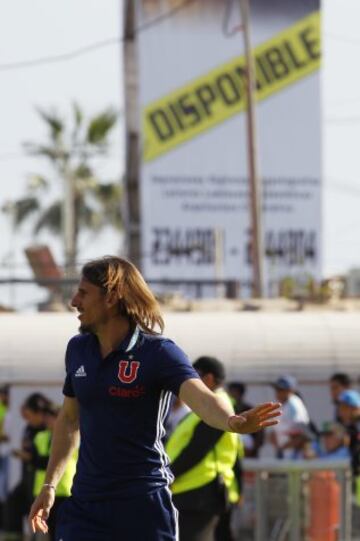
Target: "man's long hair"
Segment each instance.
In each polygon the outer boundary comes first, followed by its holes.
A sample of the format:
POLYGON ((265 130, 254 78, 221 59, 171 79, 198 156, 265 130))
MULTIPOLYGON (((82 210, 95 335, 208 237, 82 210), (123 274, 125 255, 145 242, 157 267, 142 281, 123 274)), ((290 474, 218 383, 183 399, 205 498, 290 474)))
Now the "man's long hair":
POLYGON ((105 294, 116 293, 119 301, 119 314, 127 318, 133 324, 137 324, 143 330, 151 334, 158 334, 155 329, 157 325, 162 333, 164 326, 164 322, 161 314, 160 307, 155 297, 139 271, 130 261, 116 256, 107 256, 93 260, 84 265, 82 272, 82 276, 91 283, 101 288, 105 294))

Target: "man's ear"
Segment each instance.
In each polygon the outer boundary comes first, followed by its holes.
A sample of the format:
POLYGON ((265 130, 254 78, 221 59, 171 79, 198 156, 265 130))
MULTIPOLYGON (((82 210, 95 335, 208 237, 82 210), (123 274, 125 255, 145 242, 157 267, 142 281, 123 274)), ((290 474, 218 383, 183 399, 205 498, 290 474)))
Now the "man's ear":
POLYGON ((119 299, 116 292, 114 291, 112 291, 106 294, 106 304, 107 304, 109 308, 111 308, 117 304, 119 300, 119 299))

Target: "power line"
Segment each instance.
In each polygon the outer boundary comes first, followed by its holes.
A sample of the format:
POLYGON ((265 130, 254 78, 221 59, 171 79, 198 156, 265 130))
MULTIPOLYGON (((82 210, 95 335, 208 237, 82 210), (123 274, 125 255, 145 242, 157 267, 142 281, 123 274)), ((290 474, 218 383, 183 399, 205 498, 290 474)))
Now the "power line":
POLYGON ((19 160, 27 158, 34 158, 33 156, 16 152, 7 152, 3 153, 0 153, 0 162, 3 162, 15 160, 19 160))
POLYGON ((326 118, 326 122, 336 124, 358 124, 360 121, 360 116, 342 116, 344 117, 338 116, 340 117, 330 117, 326 118))
MULTIPOLYGON (((27 68, 35 67, 43 65, 69 61, 79 57, 107 47, 119 44, 124 41, 124 36, 119 36, 92 43, 69 52, 56 55, 9 63, 0 64, 0 71, 12 71, 27 68)), ((184 0, 183 2, 155 18, 148 21, 138 26, 135 30, 136 33, 143 32, 153 27, 157 26, 166 20, 171 18, 198 0, 184 0)))
MULTIPOLYGON (((37 160, 39 156, 37 156, 25 153, 10 152, 6 153, 0 153, 0 163, 12 161, 29 160, 37 160)), ((114 161, 118 160, 118 158, 122 156, 122 152, 117 152, 113 151, 115 152, 110 152, 105 155, 107 156, 101 156, 97 158, 104 162, 114 161)))
POLYGON ((23 68, 30 68, 46 64, 57 63, 71 60, 75 58, 89 53, 121 42, 123 38, 111 38, 106 40, 97 42, 77 49, 70 52, 57 55, 22 61, 11 63, 0 64, 0 71, 8 71, 17 70, 23 68))
POLYGON ((344 182, 340 180, 335 180, 329 179, 328 181, 324 183, 324 188, 328 188, 334 190, 340 191, 344 193, 350 193, 353 195, 360 196, 360 186, 352 182, 344 182))
POLYGON ((345 98, 342 100, 338 100, 330 103, 331 106, 334 107, 344 106, 353 104, 360 103, 360 97, 354 97, 352 98, 345 98))
POLYGON ((336 34, 332 33, 326 32, 324 34, 325 36, 335 40, 354 45, 360 45, 360 41, 359 38, 336 34))

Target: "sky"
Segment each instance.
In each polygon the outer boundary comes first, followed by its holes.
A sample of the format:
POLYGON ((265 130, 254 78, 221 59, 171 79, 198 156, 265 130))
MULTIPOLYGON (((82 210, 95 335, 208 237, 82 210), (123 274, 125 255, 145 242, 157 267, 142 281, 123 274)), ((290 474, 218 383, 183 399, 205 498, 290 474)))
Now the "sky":
MULTIPOLYGON (((42 141, 45 137, 43 126, 36 115, 35 106, 54 107, 64 115, 68 114, 70 101, 77 100, 88 114, 92 115, 107 106, 115 106, 120 114, 120 120, 113 134, 110 153, 107 160, 99 164, 100 172, 105 179, 114 180, 121 178, 124 168, 123 131, 123 90, 121 46, 115 42, 82 55, 60 62, 45 63, 32 68, 6 69, 6 65, 28 60, 65 54, 95 43, 111 40, 121 35, 121 0, 63 0, 59 2, 44 0, 3 0, 0 4, 0 86, 1 92, 0 115, 0 205, 24 192, 27 177, 32 173, 47 172, 40 160, 25 156, 22 146, 24 141, 42 141)), ((323 0, 323 30, 324 56, 322 92, 323 128, 323 276, 346 272, 349 268, 360 267, 360 154, 359 150, 360 112, 360 77, 358 66, 360 39, 358 24, 360 17, 360 0, 323 0)), ((34 240, 26 227, 13 235, 8 221, 0 212, 0 277, 9 276, 9 261, 14 263, 13 275, 30 276, 23 254, 23 247, 34 240)), ((107 231, 96 241, 85 235, 81 242, 81 255, 84 260, 97 254, 99 244, 103 253, 118 252, 120 244, 119 236, 107 231)), ((0 303, 14 302, 25 309, 27 293, 19 288, 15 291, 0 285, 0 303)), ((60 243, 45 235, 39 239, 50 243, 57 259, 61 262, 62 256, 60 243)), ((36 297, 39 301, 44 294, 39 290, 36 297)))

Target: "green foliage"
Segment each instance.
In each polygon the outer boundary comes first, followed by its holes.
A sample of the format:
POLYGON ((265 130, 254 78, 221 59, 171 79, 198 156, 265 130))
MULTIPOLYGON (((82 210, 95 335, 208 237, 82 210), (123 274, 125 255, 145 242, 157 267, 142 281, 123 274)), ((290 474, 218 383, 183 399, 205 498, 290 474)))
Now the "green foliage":
POLYGON ((34 232, 37 235, 41 230, 45 229, 49 230, 53 234, 57 235, 61 229, 62 219, 62 206, 61 201, 55 201, 43 210, 35 223, 34 232))
POLYGON ((23 147, 27 153, 46 159, 54 173, 48 177, 38 174, 32 175, 29 180, 25 195, 17 200, 10 201, 3 206, 2 210, 12 217, 15 228, 28 220, 31 216, 35 216, 34 235, 38 234, 45 229, 56 235, 62 235, 62 221, 63 205, 61 199, 50 201, 45 197, 49 187, 57 183, 63 192, 66 182, 73 182, 75 213, 75 245, 80 231, 87 230, 97 232, 107 225, 120 230, 122 226, 122 219, 120 211, 122 192, 119 182, 109 182, 99 177, 96 170, 95 159, 106 155, 109 149, 109 137, 116 124, 118 115, 114 109, 108 108, 87 120, 81 108, 77 103, 72 103, 71 120, 69 125, 55 110, 35 109, 47 128, 48 138, 46 142, 26 142, 23 147))
POLYGON ((110 108, 105 111, 99 114, 90 120, 87 130, 87 140, 90 145, 94 145, 104 147, 107 143, 108 134, 114 126, 117 120, 117 113, 112 109, 110 108))
POLYGON ((58 143, 61 139, 63 134, 64 128, 64 121, 60 118, 56 112, 46 111, 40 108, 37 108, 38 113, 43 120, 47 125, 49 132, 50 138, 54 143, 58 143))
POLYGON ((11 217, 13 225, 16 228, 22 224, 30 215, 32 215, 39 210, 40 206, 39 202, 37 198, 33 196, 26 196, 17 200, 8 202, 3 205, 1 209, 3 212, 11 217))

